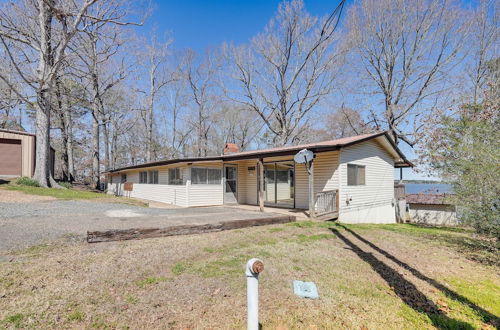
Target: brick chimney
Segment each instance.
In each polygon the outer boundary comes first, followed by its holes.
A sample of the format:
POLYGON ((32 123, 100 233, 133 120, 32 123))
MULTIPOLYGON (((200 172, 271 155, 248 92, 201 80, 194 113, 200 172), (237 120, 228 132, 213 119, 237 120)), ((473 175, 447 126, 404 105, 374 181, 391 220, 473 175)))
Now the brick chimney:
POLYGON ((233 143, 226 143, 223 151, 224 156, 226 154, 231 154, 236 153, 240 151, 238 145, 233 143))

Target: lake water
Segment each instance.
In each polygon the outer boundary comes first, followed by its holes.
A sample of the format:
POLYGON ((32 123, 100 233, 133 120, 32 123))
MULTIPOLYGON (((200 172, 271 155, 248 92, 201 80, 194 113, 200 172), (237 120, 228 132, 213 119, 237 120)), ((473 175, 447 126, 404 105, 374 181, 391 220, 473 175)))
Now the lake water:
POLYGON ((434 183, 408 183, 406 184, 405 185, 407 194, 428 193, 451 193, 452 191, 452 186, 448 184, 434 183))

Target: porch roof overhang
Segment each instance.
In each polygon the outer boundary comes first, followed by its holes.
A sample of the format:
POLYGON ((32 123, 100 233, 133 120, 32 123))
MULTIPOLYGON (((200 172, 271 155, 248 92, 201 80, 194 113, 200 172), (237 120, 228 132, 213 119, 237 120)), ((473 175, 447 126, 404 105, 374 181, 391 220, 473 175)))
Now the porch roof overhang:
POLYGON ((334 151, 356 144, 364 142, 369 140, 376 139, 387 149, 389 149, 395 160, 395 167, 397 168, 414 166, 404 155, 399 149, 387 132, 380 132, 378 133, 368 134, 328 141, 294 146, 248 151, 209 157, 199 157, 165 160, 141 164, 110 170, 104 173, 115 173, 128 170, 143 168, 156 167, 177 164, 201 162, 219 162, 266 158, 294 155, 299 151, 306 148, 315 153, 334 151))

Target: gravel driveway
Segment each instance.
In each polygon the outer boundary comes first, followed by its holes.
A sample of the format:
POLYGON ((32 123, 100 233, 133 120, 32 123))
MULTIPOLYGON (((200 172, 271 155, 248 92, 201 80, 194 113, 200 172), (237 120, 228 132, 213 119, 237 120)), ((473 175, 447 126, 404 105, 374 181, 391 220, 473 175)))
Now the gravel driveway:
POLYGON ((99 230, 153 227, 164 227, 183 224, 203 224, 229 220, 256 218, 269 216, 269 213, 262 213, 227 207, 210 207, 190 208, 158 209, 122 204, 90 201, 64 200, 23 203, 0 203, 0 251, 27 247, 35 244, 39 244, 64 237, 70 237, 84 240, 88 231, 99 230))

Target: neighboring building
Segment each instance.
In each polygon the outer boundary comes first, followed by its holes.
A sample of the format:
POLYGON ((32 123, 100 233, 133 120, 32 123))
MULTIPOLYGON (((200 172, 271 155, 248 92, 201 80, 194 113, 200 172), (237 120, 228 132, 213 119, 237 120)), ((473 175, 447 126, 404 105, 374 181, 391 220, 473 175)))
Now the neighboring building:
POLYGON ((382 132, 303 145, 241 152, 232 144, 227 144, 224 155, 211 157, 167 160, 115 169, 108 172, 108 193, 133 197, 173 204, 184 207, 236 204, 260 205, 259 194, 265 206, 302 209, 309 209, 309 179, 305 165, 295 163, 292 158, 300 150, 306 148, 314 152, 315 158, 311 169, 314 189, 314 211, 317 216, 337 217, 341 221, 353 223, 395 223, 394 167, 408 167, 412 165, 399 150, 386 132, 382 132), (131 182, 126 187, 132 191, 124 192, 125 182, 131 182))
POLYGON ((418 193, 420 194, 410 194, 406 195, 406 202, 408 206, 409 217, 411 222, 424 224, 439 225, 449 225, 451 226, 459 224, 456 213, 456 208, 448 201, 447 194, 418 193))
MULTIPOLYGON (((35 166, 35 156, 36 136, 30 133, 19 131, 0 129, 0 177, 17 177, 24 176, 33 177, 35 166)), ((50 159, 50 166, 52 175, 54 173, 55 151, 51 146, 50 159)))

